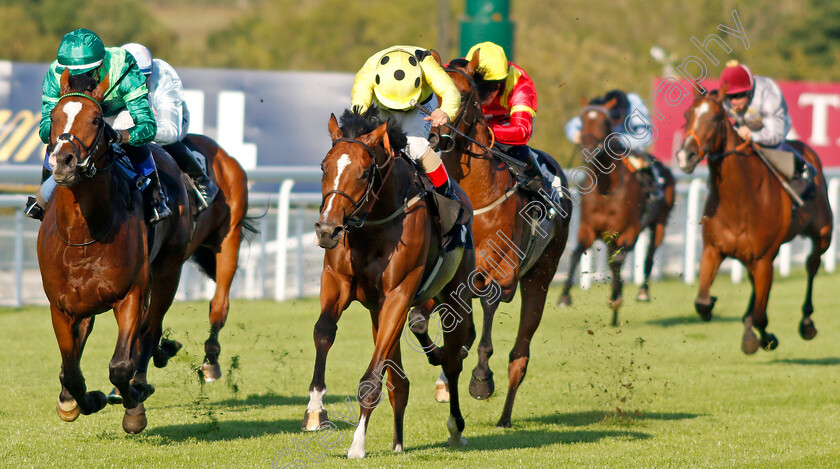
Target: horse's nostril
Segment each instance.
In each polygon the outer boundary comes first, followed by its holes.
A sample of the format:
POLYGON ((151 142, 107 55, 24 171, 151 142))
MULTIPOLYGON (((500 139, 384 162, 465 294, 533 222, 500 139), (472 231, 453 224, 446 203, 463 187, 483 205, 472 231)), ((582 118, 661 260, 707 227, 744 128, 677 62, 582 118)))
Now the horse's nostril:
POLYGON ((339 237, 343 233, 344 229, 342 226, 337 226, 333 231, 331 237, 333 239, 335 239, 339 237))
POLYGON ((69 155, 65 157, 64 161, 64 165, 69 166, 73 159, 73 155, 69 155))

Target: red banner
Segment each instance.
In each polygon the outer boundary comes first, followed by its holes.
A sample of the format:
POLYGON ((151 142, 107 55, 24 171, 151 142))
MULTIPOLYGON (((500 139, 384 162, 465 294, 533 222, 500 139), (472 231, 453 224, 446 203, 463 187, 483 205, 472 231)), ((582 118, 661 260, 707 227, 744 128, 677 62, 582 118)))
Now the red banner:
MULTIPOLYGON (((792 123, 792 129, 788 135, 789 140, 802 140, 813 148, 819 156, 824 166, 840 166, 840 84, 777 81, 786 100, 792 123)), ((664 162, 670 163, 683 140, 685 119, 683 115, 693 101, 692 83, 681 79, 678 87, 674 79, 657 79, 654 84, 654 93, 645 101, 651 112, 651 117, 657 131, 657 139, 650 151, 664 162)), ((706 80, 702 86, 709 91, 718 88, 718 80, 706 80)))

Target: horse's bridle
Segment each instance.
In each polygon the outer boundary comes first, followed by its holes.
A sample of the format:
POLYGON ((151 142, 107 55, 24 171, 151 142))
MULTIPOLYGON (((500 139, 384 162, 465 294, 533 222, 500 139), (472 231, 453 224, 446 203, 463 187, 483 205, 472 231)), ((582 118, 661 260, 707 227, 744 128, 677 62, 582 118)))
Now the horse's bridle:
POLYGON ((372 169, 367 176, 367 186, 363 195, 358 201, 354 200, 350 195, 343 191, 336 189, 331 190, 324 194, 320 205, 319 212, 322 212, 327 198, 333 194, 341 196, 347 199, 353 204, 351 213, 345 217, 343 225, 345 229, 349 226, 359 228, 363 226, 367 217, 369 212, 359 217, 359 213, 363 210, 368 201, 373 200, 378 200, 379 194, 393 167, 394 155, 390 153, 387 160, 381 165, 377 164, 375 150, 365 143, 355 138, 347 138, 343 137, 334 140, 331 145, 335 146, 339 142, 346 142, 361 145, 369 155, 373 163, 372 169), (379 174, 381 179, 379 189, 374 194, 373 189, 374 183, 376 178, 374 173, 379 174), (382 169, 387 167, 387 171, 382 176, 382 169))
POLYGON ((61 142, 69 143, 73 148, 75 156, 79 161, 76 168, 81 176, 90 178, 96 175, 99 170, 108 170, 113 163, 113 158, 108 158, 108 164, 103 168, 97 168, 93 162, 93 158, 99 150, 101 144, 102 144, 105 127, 101 104, 89 95, 82 93, 74 92, 65 94, 59 97, 59 103, 63 98, 76 96, 85 98, 95 103, 100 112, 99 116, 95 118, 97 129, 96 137, 90 146, 86 146, 80 139, 71 133, 65 133, 61 134, 56 138, 56 142, 50 146, 50 151, 57 144, 61 142), (81 161, 82 151, 85 153, 85 159, 81 161))
MULTIPOLYGON (((468 136, 479 120, 475 118, 467 122, 467 111, 468 107, 472 107, 483 115, 483 112, 478 103, 477 88, 472 77, 462 70, 457 68, 446 67, 444 70, 448 72, 456 72, 462 75, 468 81, 470 90, 468 94, 462 96, 461 105, 457 114, 452 122, 452 126, 460 129, 462 124, 464 125, 463 133, 466 139, 477 144, 479 143, 468 136)), ((489 152, 488 150, 478 153, 472 151, 469 145, 460 150, 472 157, 485 157, 489 152)), ((454 150, 456 144, 454 139, 447 134, 441 134, 441 138, 445 136, 453 142, 451 147, 439 151, 446 152, 454 150)), ((491 138, 495 138, 494 137, 491 131, 491 138)), ((492 142, 489 147, 493 146, 492 142)))
MULTIPOLYGON (((703 160, 704 157, 713 162, 724 158, 732 154, 741 153, 748 147, 749 147, 751 142, 748 140, 737 146, 732 150, 719 153, 711 153, 708 146, 702 146, 699 138, 695 132, 695 128, 697 116, 694 112, 692 121, 689 126, 690 130, 685 136, 683 147, 685 146, 685 142, 689 137, 693 138, 700 152, 697 158, 698 163, 703 160)), ((726 125, 723 121, 720 123, 726 125)))

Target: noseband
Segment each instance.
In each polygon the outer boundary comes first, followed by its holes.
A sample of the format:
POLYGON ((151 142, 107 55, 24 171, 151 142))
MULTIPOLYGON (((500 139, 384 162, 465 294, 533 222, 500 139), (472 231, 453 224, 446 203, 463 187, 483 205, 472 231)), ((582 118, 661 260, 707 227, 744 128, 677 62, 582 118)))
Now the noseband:
POLYGON ((333 194, 341 196, 347 199, 353 204, 351 213, 344 218, 344 226, 345 230, 349 226, 359 228, 363 226, 368 215, 358 216, 369 200, 378 200, 378 196, 393 166, 393 162, 394 158, 393 153, 389 154, 387 159, 384 164, 380 165, 376 164, 376 155, 375 150, 360 140, 353 138, 338 138, 332 142, 333 147, 339 142, 346 142, 361 145, 368 154, 373 162, 372 168, 377 171, 370 171, 367 176, 367 186, 363 195, 358 201, 354 200, 350 195, 343 191, 336 189, 328 191, 322 198, 319 212, 322 212, 327 198, 333 194), (374 194, 373 189, 375 178, 375 174, 380 174, 380 188, 374 194), (381 170, 386 167, 388 168, 384 176, 382 176, 381 170))
POLYGON ((71 145, 78 162, 76 168, 81 176, 90 178, 96 175, 99 170, 107 170, 113 163, 113 158, 110 158, 106 167, 98 169, 93 163, 92 158, 98 151, 103 140, 102 138, 105 130, 105 123, 102 114, 102 109, 101 104, 89 95, 82 93, 75 92, 64 94, 59 99, 59 103, 63 98, 75 96, 85 98, 95 103, 101 114, 94 119, 97 125, 97 131, 95 139, 90 146, 86 146, 80 139, 71 133, 64 133, 58 136, 52 147, 53 149, 57 143, 67 143, 71 145), (82 151, 85 155, 85 159, 81 160, 82 151))

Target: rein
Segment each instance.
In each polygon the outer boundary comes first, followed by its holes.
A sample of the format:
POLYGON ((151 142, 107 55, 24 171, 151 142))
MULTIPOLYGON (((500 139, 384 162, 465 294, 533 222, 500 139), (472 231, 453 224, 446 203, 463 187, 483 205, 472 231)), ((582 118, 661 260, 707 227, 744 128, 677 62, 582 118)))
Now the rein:
POLYGON ((744 153, 746 149, 750 147, 751 140, 747 140, 738 145, 732 150, 719 153, 710 153, 708 145, 702 146, 699 138, 695 132, 695 128, 697 116, 695 114, 690 125, 691 130, 686 134, 685 139, 690 137, 694 139, 699 151, 701 152, 698 156, 700 162, 705 157, 712 162, 720 160, 730 155, 738 153, 744 153))
POLYGON ((101 144, 105 128, 104 120, 102 115, 103 111, 100 103, 92 97, 86 94, 77 92, 73 92, 60 96, 59 101, 67 97, 82 97, 87 99, 94 103, 99 110, 100 114, 95 120, 97 124, 97 132, 93 142, 87 147, 80 139, 73 134, 69 133, 64 133, 58 136, 52 147, 53 149, 58 142, 64 142, 68 143, 72 146, 76 158, 81 160, 76 164, 81 176, 91 178, 96 175, 99 170, 108 170, 112 165, 115 159, 109 158, 106 167, 99 169, 94 165, 92 159, 99 149, 101 144), (81 154, 83 150, 85 154, 84 160, 81 159, 81 154))

